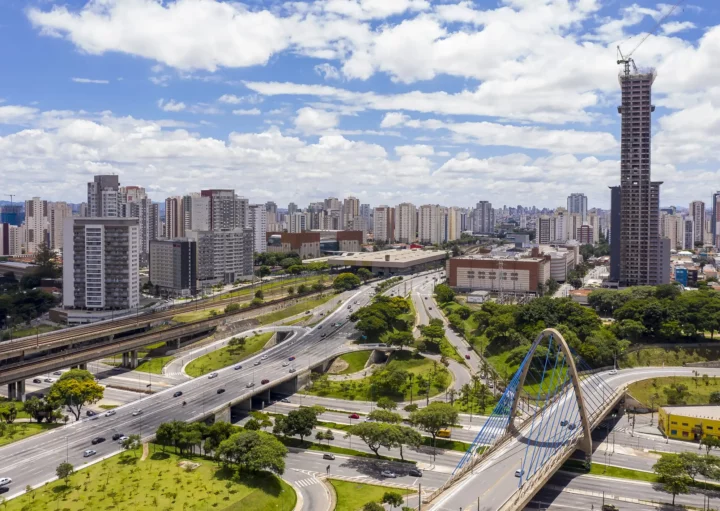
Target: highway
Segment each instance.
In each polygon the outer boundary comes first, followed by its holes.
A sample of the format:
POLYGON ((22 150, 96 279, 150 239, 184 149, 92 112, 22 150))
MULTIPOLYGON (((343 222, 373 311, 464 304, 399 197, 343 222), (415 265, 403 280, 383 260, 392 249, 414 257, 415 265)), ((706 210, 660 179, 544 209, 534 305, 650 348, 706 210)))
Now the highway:
MULTIPOLYGON (((516 436, 492 454, 474 469, 474 473, 462 479, 433 501, 426 509, 436 511, 456 511, 460 509, 475 509, 478 497, 483 504, 485 510, 497 510, 518 491, 518 478, 513 474, 522 467, 526 451, 526 443, 521 442, 516 436)), ((617 388, 642 379, 664 376, 692 376, 692 368, 673 367, 657 368, 638 368, 622 370, 613 375, 608 372, 601 374, 604 380, 611 388, 617 388)), ((564 405, 566 399, 576 400, 573 392, 562 397, 535 419, 534 427, 538 428, 547 421, 554 421, 547 424, 553 425, 558 423, 557 410, 564 405)), ((543 457, 548 449, 553 452, 558 448, 554 442, 529 447, 530 451, 535 450, 537 456, 543 457)), ((720 369, 706 368, 705 372, 710 375, 720 375, 720 369)), ((585 401, 589 414, 595 409, 592 401, 585 401)), ((529 425, 521 431, 524 437, 529 435, 531 426, 529 425)), ((582 387, 588 386, 585 379, 582 387)), ((559 425, 552 430, 561 430, 559 425)))
MULTIPOLYGON (((229 402, 238 402, 270 387, 261 385, 260 380, 267 378, 272 382, 289 377, 289 370, 293 367, 298 375, 335 353, 355 335, 354 324, 346 320, 347 311, 344 305, 326 317, 314 329, 302 336, 259 353, 243 362, 243 369, 236 371, 231 367, 218 371, 218 378, 201 377, 118 408, 115 415, 94 420, 87 419, 0 448, 0 457, 3 461, 1 477, 12 477, 13 483, 5 497, 11 497, 23 492, 26 485, 36 486, 53 478, 56 466, 66 460, 79 469, 86 463, 113 455, 120 451, 119 445, 110 439, 113 433, 136 434, 146 437, 152 435, 161 423, 176 420, 193 421, 205 416, 209 411, 220 407, 229 402), (92 447, 98 454, 92 458, 83 458, 82 452, 92 447), (91 447, 91 439, 98 436, 106 437, 107 441, 91 447), (297 358, 288 368, 281 366, 291 355, 297 358), (173 399, 172 394, 179 389, 184 395, 173 399), (257 367, 253 364, 263 356, 268 356, 257 367), (132 416, 134 410, 142 410, 143 414, 132 416), (250 381, 256 384, 251 390, 246 387, 250 381), (222 395, 215 392, 220 388, 226 389, 222 395), (340 322, 342 326, 335 328, 330 325, 340 322), (180 405, 184 399, 188 406, 180 405)), ((372 296, 373 286, 364 286, 358 291, 345 293, 343 299, 348 303, 358 302, 358 307, 367 304, 372 296)))

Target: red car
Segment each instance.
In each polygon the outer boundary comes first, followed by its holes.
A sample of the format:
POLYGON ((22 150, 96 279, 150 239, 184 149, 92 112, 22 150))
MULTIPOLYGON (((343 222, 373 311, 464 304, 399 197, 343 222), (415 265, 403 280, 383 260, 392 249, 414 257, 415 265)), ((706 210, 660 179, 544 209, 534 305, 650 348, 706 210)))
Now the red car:
POLYGON ((471 358, 469 354, 466 354, 465 357, 466 359, 470 360, 470 358, 471 358))
POLYGON ((351 419, 359 419, 360 417, 357 413, 353 413, 348 416, 351 419))
POLYGON ((262 385, 267 384, 269 383, 269 379, 263 379, 261 382, 262 385))
POLYGON ((296 360, 295 359, 295 358, 296 357, 292 356, 287 360, 292 361, 296 360))

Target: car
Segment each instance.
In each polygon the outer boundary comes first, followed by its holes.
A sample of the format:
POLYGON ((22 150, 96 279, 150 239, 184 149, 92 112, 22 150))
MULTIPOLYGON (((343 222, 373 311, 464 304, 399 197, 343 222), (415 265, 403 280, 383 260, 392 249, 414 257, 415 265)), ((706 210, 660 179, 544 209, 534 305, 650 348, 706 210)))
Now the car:
POLYGON ((11 478, 3 477, 1 478, 0 479, 0 487, 6 486, 12 483, 12 479, 11 478))
POLYGON ((429 298, 426 296, 423 298, 426 300, 429 298))
POLYGON ((208 379, 213 379, 217 377, 218 375, 218 373, 216 372, 214 372, 208 375, 208 379))
POLYGON ((223 388, 218 388, 216 392, 217 394, 221 394, 225 392, 225 389, 223 388))
POLYGON ((95 445, 104 442, 106 439, 103 437, 96 437, 91 440, 92 445, 95 445))
POLYGON ((290 403, 290 400, 287 398, 282 398, 280 401, 284 403, 290 403))
POLYGON ((321 336, 321 338, 325 338, 327 334, 325 333, 324 332, 321 336))
POLYGON ((117 412, 115 410, 110 410, 103 414, 107 417, 108 417, 115 415, 117 412))
POLYGON ((563 420, 560 422, 560 426, 563 427, 567 426, 568 425, 568 421, 567 420, 563 420))
POLYGON ((609 373, 610 375, 614 375, 617 374, 617 370, 616 369, 612 369, 609 373))
POLYGON ((316 328, 319 330, 322 329, 322 325, 320 325, 316 328))
POLYGON ((389 478, 396 478, 397 476, 397 474, 389 470, 382 470, 381 472, 381 476, 389 478))
POLYGON ((53 375, 57 375, 58 376, 62 375, 62 372, 60 371, 57 371, 53 372, 53 375))
POLYGON ((262 381, 261 379, 261 384, 263 385, 268 384, 270 380, 268 379, 263 379, 262 381))
POLYGON ((261 360, 266 360, 268 357, 268 355, 262 355, 261 358, 261 360))
POLYGON ((252 365, 257 366, 261 365, 261 361, 259 360, 258 360, 252 365))
POLYGON ((355 299, 354 304, 357 304, 359 302, 356 300, 355 299))
POLYGON ((467 360, 470 360, 471 358, 469 354, 466 354, 465 357, 467 360))
POLYGON ((289 369, 289 373, 294 373, 296 370, 296 368, 292 367, 289 369))
POLYGON ((253 382, 249 382, 246 384, 246 388, 251 388, 255 386, 255 383, 253 382))
POLYGON ((311 311, 309 310, 304 313, 306 314, 311 314, 311 311))
POLYGON ((90 417, 94 416, 97 414, 92 410, 87 410, 86 413, 87 416, 90 417))
POLYGON ((323 455, 323 459, 331 460, 335 460, 335 455, 330 453, 326 453, 324 454, 323 455))
POLYGON ((143 412, 142 410, 138 409, 132 412, 132 416, 138 416, 142 414, 143 412))
POLYGON ((353 419, 358 419, 360 418, 359 414, 355 413, 353 413, 349 415, 348 418, 353 419))
POLYGON ((237 370, 242 369, 242 365, 238 364, 239 365, 234 366, 234 370, 237 370))
POLYGON ((349 305, 348 304, 347 309, 351 309, 351 305, 349 305))
POLYGON ((429 310, 433 310, 433 308, 432 307, 428 307, 429 310))
POLYGON ((289 361, 293 361, 296 359, 294 358, 296 357, 292 356, 288 358, 289 361))
POLYGON ((83 457, 89 457, 94 455, 98 453, 94 450, 90 449, 83 451, 83 457))
POLYGON ((576 426, 574 423, 570 423, 568 426, 568 430, 572 431, 573 430, 577 427, 576 426))
POLYGON ((54 379, 52 378, 46 378, 45 377, 44 382, 49 383, 53 383, 54 381, 54 379))
POLYGON ((517 469, 515 472, 515 477, 522 477, 524 473, 524 470, 522 469, 517 469))
POLYGON ((183 392, 182 391, 178 391, 173 394, 173 397, 179 397, 183 395, 183 392))
POLYGON ((283 362, 282 367, 286 367, 289 366, 290 363, 286 361, 287 362, 283 362))
POLYGON ((128 439, 130 437, 123 435, 120 437, 119 437, 117 441, 120 443, 121 443, 128 439))
POLYGON ((422 477, 423 475, 422 471, 420 469, 416 468, 412 468, 408 471, 408 475, 416 477, 422 477))
POLYGON ((34 383, 39 384, 37 383, 42 383, 42 380, 39 378, 35 378, 31 381, 34 383))
POLYGON ((117 441, 118 440, 124 436, 123 433, 114 433, 111 438, 112 438, 113 441, 117 441))

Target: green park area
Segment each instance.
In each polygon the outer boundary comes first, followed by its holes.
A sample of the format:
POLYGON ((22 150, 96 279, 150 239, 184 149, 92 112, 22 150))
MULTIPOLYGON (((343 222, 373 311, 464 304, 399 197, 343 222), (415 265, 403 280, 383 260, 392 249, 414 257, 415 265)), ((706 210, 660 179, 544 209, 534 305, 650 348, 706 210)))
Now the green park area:
POLYGON ((654 378, 635 382, 629 386, 628 391, 635 399, 648 406, 657 407, 667 405, 697 405, 720 404, 720 379, 702 373, 702 368, 699 368, 697 376, 687 377, 668 377, 654 378))
POLYGON ((330 478, 329 480, 337 496, 337 503, 334 511, 360 511, 369 502, 374 502, 380 504, 383 502, 383 497, 388 493, 393 493, 402 497, 408 496, 417 494, 416 492, 403 489, 340 480, 330 478))
POLYGON ((299 298, 299 302, 288 307, 282 309, 259 317, 260 325, 268 325, 310 310, 320 306, 337 297, 329 291, 326 295, 304 299, 299 298))
POLYGON ((190 362, 186 368, 186 372, 189 376, 198 377, 216 370, 233 365, 261 350, 274 334, 271 331, 246 338, 236 337, 234 341, 229 341, 228 345, 222 348, 208 353, 190 362))
MULTIPOLYGON (((155 374, 162 374, 162 370, 165 365, 171 361, 174 357, 165 355, 165 350, 167 347, 165 342, 160 342, 143 347, 138 350, 138 358, 140 362, 138 366, 135 370, 137 371, 155 374)), ((121 362, 117 354, 111 358, 103 360, 103 363, 113 366, 119 366, 121 362)))
POLYGON ((40 511, 59 509, 66 511, 131 509, 135 511, 169 511, 173 510, 196 511, 215 509, 226 511, 292 511, 296 503, 296 492, 278 477, 266 472, 256 474, 237 472, 224 468, 219 468, 211 459, 203 457, 182 457, 170 452, 161 452, 153 446, 147 459, 141 460, 142 448, 114 456, 101 462, 79 470, 68 478, 67 485, 63 479, 50 483, 4 504, 3 511, 40 511))
POLYGON ((363 370, 366 365, 372 351, 357 351, 344 354, 337 358, 347 364, 345 368, 337 373, 341 375, 354 373, 363 370))
POLYGON ((180 314, 173 317, 172 320, 179 323, 188 323, 196 321, 204 320, 209 318, 223 313, 223 308, 217 308, 213 309, 204 309, 180 314))
POLYGON ((293 287, 293 292, 297 292, 300 286, 304 286, 309 290, 314 284, 331 285, 333 276, 322 274, 318 275, 287 277, 279 279, 265 281, 261 283, 257 282, 254 286, 247 287, 218 296, 217 299, 222 299, 236 297, 250 297, 254 295, 257 290, 261 289, 266 296, 280 297, 289 294, 289 289, 293 287))
POLYGON ((63 425, 58 423, 40 423, 18 422, 8 424, 3 421, 0 425, 0 446, 1 446, 35 435, 63 425))
POLYGON ((311 384, 304 392, 313 395, 351 400, 367 400, 374 401, 381 397, 388 397, 396 401, 422 400, 426 398, 429 392, 430 397, 442 392, 448 387, 452 380, 449 371, 441 364, 409 350, 392 352, 384 368, 375 371, 371 376, 357 380, 345 381, 330 381, 326 375, 322 375, 311 384))

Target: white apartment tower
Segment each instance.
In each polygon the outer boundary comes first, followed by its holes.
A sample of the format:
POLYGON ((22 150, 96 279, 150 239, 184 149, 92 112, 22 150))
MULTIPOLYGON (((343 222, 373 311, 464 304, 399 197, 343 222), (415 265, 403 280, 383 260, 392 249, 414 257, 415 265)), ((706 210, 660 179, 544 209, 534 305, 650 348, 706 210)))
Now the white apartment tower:
POLYGON ((391 243, 395 241, 395 208, 383 205, 374 208, 373 212, 374 222, 373 226, 374 240, 387 243, 391 243))
POLYGON ((419 207, 418 218, 418 238, 421 243, 438 244, 445 242, 447 239, 447 234, 448 212, 447 208, 437 205, 423 205, 419 207))
POLYGON ((72 211, 69 205, 65 202, 55 202, 50 204, 50 247, 54 250, 62 250, 63 246, 64 219, 72 216, 72 211))
POLYGON ((26 252, 29 254, 35 254, 42 243, 49 244, 49 233, 48 202, 35 196, 33 199, 25 201, 25 226, 26 252))
POLYGON ((704 243, 705 221, 706 212, 705 209, 705 205, 703 201, 694 201, 690 203, 689 214, 693 221, 694 229, 694 233, 693 237, 695 243, 704 243))
POLYGON ((253 232, 253 251, 256 253, 263 253, 267 251, 267 211, 264 204, 253 204, 249 206, 249 226, 253 232))
POLYGON ((360 216, 360 201, 355 197, 351 196, 344 199, 342 207, 342 229, 348 229, 355 217, 360 216))
POLYGON ((119 179, 117 175, 97 175, 92 182, 88 182, 87 201, 88 205, 87 212, 88 216, 93 218, 118 217, 119 193, 119 179))
POLYGON ((416 206, 410 203, 402 203, 395 207, 395 233, 396 241, 403 243, 413 243, 417 238, 417 210, 416 206))

